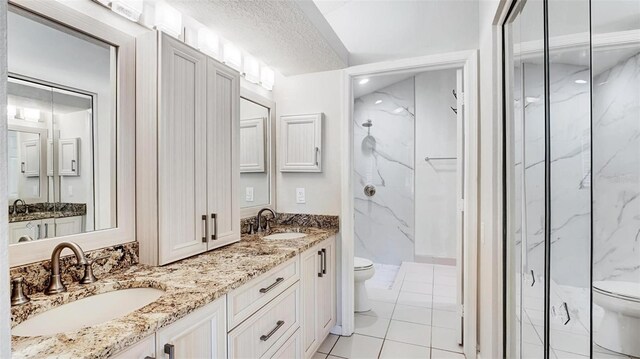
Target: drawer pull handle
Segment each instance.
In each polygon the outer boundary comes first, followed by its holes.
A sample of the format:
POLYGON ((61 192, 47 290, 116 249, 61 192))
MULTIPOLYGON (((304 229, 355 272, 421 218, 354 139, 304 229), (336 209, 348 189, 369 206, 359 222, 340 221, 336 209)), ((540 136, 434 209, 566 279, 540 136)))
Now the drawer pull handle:
POLYGON ((261 341, 266 341, 282 327, 285 323, 283 320, 279 320, 277 323, 277 324, 268 334, 264 335, 263 334, 260 338, 261 341))
POLYGON ((279 284, 284 281, 284 278, 282 277, 278 277, 274 283, 265 288, 262 288, 258 291, 261 293, 267 293, 279 284))
POLYGON ((164 353, 169 355, 169 359, 175 359, 175 346, 172 344, 165 344, 164 347, 164 353))

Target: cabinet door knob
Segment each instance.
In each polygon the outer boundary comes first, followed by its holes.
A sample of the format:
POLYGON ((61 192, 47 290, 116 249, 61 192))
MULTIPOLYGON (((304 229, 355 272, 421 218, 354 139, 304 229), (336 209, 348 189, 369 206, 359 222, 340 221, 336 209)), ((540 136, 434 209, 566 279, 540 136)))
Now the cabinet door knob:
POLYGON ((172 344, 168 344, 168 343, 164 345, 164 353, 169 355, 169 359, 175 359, 175 346, 172 344))

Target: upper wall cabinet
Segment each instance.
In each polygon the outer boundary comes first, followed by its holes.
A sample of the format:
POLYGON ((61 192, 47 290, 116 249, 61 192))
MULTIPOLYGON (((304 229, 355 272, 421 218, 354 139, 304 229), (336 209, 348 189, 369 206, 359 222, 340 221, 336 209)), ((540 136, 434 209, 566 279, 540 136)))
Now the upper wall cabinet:
POLYGON ((140 258, 143 263, 162 265, 240 240, 239 211, 236 194, 239 172, 237 154, 239 127, 239 74, 183 43, 160 32, 152 32, 139 37, 137 43, 138 70, 137 143, 137 234, 140 245, 140 258))
POLYGON ((240 171, 244 173, 254 172, 260 173, 265 172, 265 126, 266 118, 255 118, 251 119, 240 119, 240 171))
POLYGON ((280 123, 280 172, 322 172, 322 123, 323 113, 318 114, 287 116, 282 116, 280 123))

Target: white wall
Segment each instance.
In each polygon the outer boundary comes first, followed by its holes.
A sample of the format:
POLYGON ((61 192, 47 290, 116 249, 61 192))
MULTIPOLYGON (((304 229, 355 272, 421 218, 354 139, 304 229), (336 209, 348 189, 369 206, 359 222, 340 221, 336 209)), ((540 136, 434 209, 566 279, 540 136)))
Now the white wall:
POLYGON ((456 107, 456 100, 452 93, 456 86, 456 70, 443 70, 426 72, 415 77, 416 124, 415 133, 415 249, 416 259, 447 258, 456 258, 456 236, 457 160, 424 161, 424 157, 456 157, 457 147, 457 117, 450 107, 456 107))
MULTIPOLYGON (((6 91, 7 83, 7 49, 6 26, 7 1, 3 0, 0 3, 0 208, 7 208, 7 145, 6 141, 7 137, 7 109, 6 111, 7 97, 6 91)), ((9 284, 8 231, 8 212, 5 210, 0 210, 0 285, 2 289, 0 291, 0 358, 11 358, 10 315, 10 304, 8 292, 9 284)))
MULTIPOLYGON (((277 121, 276 145, 280 136, 279 125, 280 116, 286 115, 306 114, 324 112, 323 133, 323 145, 322 164, 323 168, 321 173, 280 173, 278 164, 276 170, 277 212, 284 212, 333 215, 339 215, 341 202, 340 171, 341 156, 340 151, 340 133, 342 117, 341 111, 342 97, 342 71, 330 71, 286 77, 276 75, 276 81, 277 85, 274 89, 277 121), (295 193, 297 187, 305 188, 306 196, 306 203, 297 205, 295 193)), ((277 158, 280 149, 276 149, 277 158)))

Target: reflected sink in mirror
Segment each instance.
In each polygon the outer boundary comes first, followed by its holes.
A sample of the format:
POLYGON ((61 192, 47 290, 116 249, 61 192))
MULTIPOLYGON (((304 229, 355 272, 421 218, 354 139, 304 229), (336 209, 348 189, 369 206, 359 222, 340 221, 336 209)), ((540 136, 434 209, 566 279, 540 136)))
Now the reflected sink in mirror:
POLYGON ((279 240, 292 239, 296 239, 303 238, 307 236, 308 235, 304 233, 294 232, 285 232, 283 233, 276 233, 265 236, 263 239, 268 240, 279 240))
POLYGON ((48 336, 60 333, 71 332, 102 323, 121 317, 145 306, 155 301, 166 292, 152 288, 132 288, 103 293, 84 298, 49 310, 24 321, 12 329, 12 336, 48 336))

